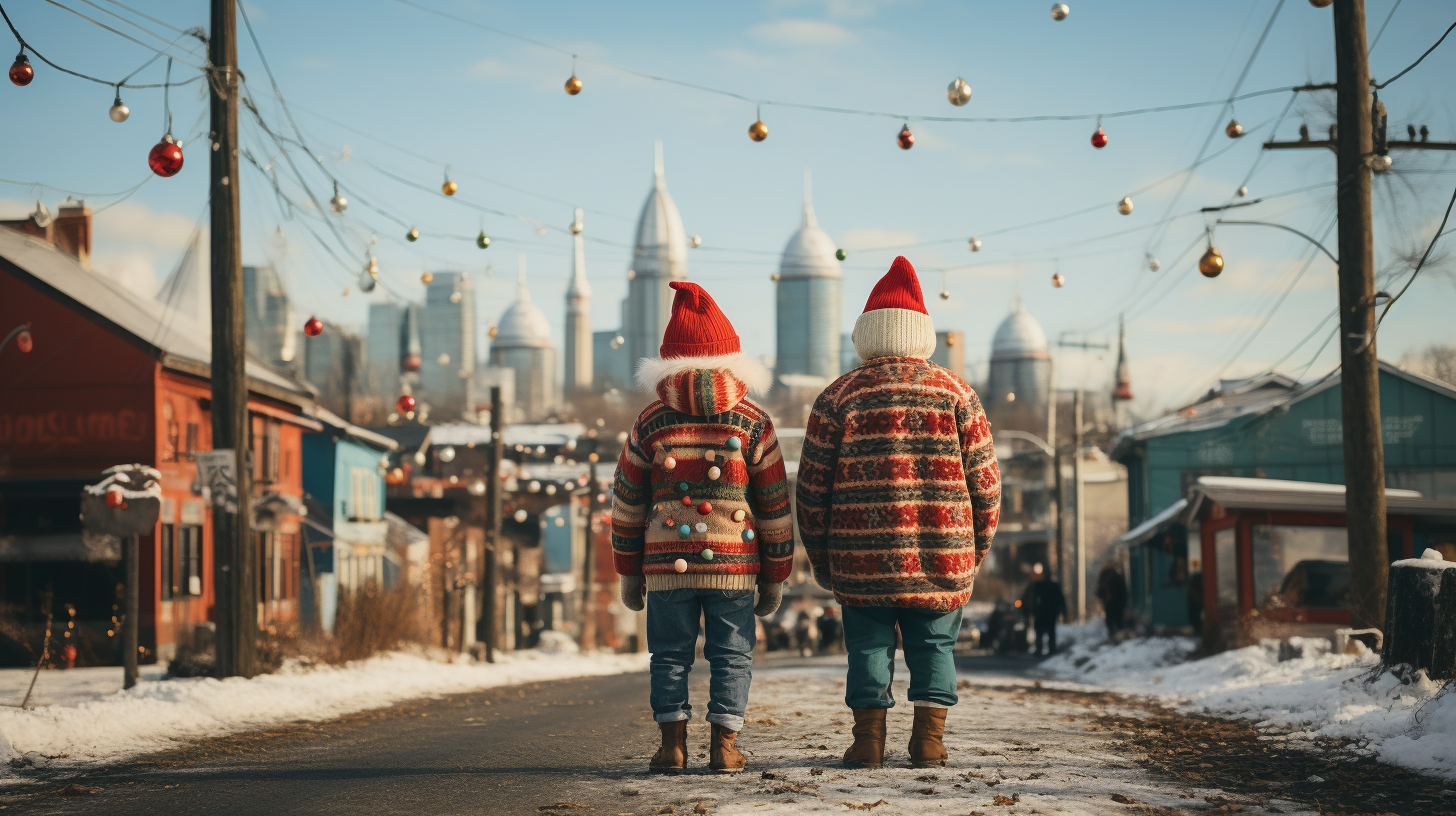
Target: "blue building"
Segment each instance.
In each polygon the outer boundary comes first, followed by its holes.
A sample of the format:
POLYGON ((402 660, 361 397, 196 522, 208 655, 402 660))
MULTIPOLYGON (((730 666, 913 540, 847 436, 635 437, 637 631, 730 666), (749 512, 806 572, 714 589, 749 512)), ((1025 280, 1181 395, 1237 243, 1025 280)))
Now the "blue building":
POLYGON ((385 490, 381 461, 399 445, 393 440, 354 425, 321 408, 315 416, 325 425, 323 431, 304 434, 302 442, 302 478, 308 512, 305 537, 307 546, 301 557, 300 593, 301 620, 318 624, 325 631, 333 631, 340 594, 358 591, 371 583, 390 589, 397 571, 390 569, 387 553, 388 522, 384 520, 385 490))

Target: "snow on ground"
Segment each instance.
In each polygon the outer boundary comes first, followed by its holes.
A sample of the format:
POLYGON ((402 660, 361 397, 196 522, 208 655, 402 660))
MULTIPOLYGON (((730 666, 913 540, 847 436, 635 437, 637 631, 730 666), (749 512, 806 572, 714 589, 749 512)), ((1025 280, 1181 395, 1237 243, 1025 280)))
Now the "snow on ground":
POLYGON ((1198 645, 1193 638, 1133 638, 1114 645, 1084 629, 1081 640, 1039 667, 1055 678, 1091 684, 1121 692, 1152 695, 1194 711, 1257 720, 1259 725, 1296 739, 1314 737, 1353 739, 1384 761, 1456 780, 1456 691, 1441 694, 1442 683, 1423 679, 1405 685, 1389 673, 1373 673, 1379 662, 1377 654, 1335 655, 1318 648, 1307 650, 1310 655, 1280 662, 1277 650, 1254 645, 1195 660, 1186 660, 1198 645))
MULTIPOLYGON (((689 724, 690 773, 679 776, 641 776, 627 783, 600 781, 593 804, 614 798, 643 812, 693 813, 699 804, 714 816, 780 816, 871 811, 877 816, 994 814, 1000 812, 1037 813, 1060 816, 1099 816, 1121 812, 1162 813, 1204 808, 1206 796, 1218 797, 1220 790, 1190 788, 1147 771, 1121 741, 1126 737, 1095 726, 1094 719, 1106 713, 1142 715, 1142 709, 1088 704, 1084 694, 1033 689, 1026 679, 976 674, 961 677, 960 702, 949 714, 945 740, 950 758, 946 768, 912 769, 906 747, 914 711, 905 701, 908 673, 900 661, 893 689, 900 704, 889 711, 886 763, 881 769, 844 769, 839 759, 851 742, 852 715, 843 702, 845 666, 841 658, 818 667, 755 668, 748 720, 737 742, 750 761, 745 773, 716 775, 705 772, 709 727, 699 718, 689 724), (1135 803, 1145 809, 1133 812, 1118 802, 1135 803)), ((1285 814, 1314 814, 1296 803, 1272 799, 1285 814)), ((692 691, 695 706, 707 702, 697 670, 692 691)), ((650 753, 633 758, 645 769, 650 753)))
MULTIPOLYGON (((502 654, 494 665, 464 659, 452 663, 421 653, 391 653, 340 667, 285 666, 280 672, 251 679, 192 678, 163 680, 159 671, 146 671, 135 689, 121 691, 121 669, 111 668, 41 672, 30 709, 0 708, 0 762, 61 768, 114 761, 175 746, 189 740, 298 720, 320 721, 404 700, 528 682, 645 670, 646 655, 577 654, 564 648, 560 653, 520 652, 502 654)), ((19 706, 31 672, 0 671, 0 698, 11 706, 19 706)), ((0 780, 16 780, 10 765, 0 763, 0 780)))

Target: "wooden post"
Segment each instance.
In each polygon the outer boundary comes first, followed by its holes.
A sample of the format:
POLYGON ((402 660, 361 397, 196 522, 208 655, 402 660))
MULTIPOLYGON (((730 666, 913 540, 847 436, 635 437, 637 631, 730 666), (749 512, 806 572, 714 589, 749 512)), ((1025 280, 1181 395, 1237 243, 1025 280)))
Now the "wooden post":
POLYGON ((597 454, 593 451, 590 455, 588 489, 586 497, 585 540, 585 555, 583 563, 583 592, 580 607, 581 626, 580 633, 580 645, 583 651, 595 649, 596 634, 595 617, 596 601, 594 568, 595 550, 593 523, 597 508, 596 496, 598 491, 597 474, 597 454))
POLYGON ((1335 0, 1333 11, 1337 80, 1337 168, 1339 329, 1344 468, 1350 573, 1351 627, 1384 628, 1388 564, 1385 479, 1375 335, 1375 302, 1370 158, 1373 152, 1369 66, 1366 44, 1364 0, 1335 0))
POLYGON ((1087 602, 1086 597, 1087 575, 1087 566, 1083 472, 1083 391, 1079 388, 1074 394, 1073 417, 1073 470, 1075 513, 1075 552, 1076 556, 1075 571, 1076 616, 1079 621, 1086 619, 1087 602))
POLYGON ((211 97, 210 160, 211 376, 212 448, 234 450, 237 502, 235 514, 215 508, 213 515, 214 569, 216 636, 216 675, 253 677, 257 618, 256 567, 251 523, 251 473, 248 467, 249 444, 242 279, 238 165, 238 86, 235 3, 231 0, 211 0, 211 32, 208 48, 210 66, 207 70, 211 97))
POLYGON ((498 618, 499 550, 502 522, 502 496, 501 465, 504 456, 503 419, 504 408, 499 385, 490 388, 492 452, 487 480, 486 505, 486 538, 482 579, 483 592, 481 617, 486 661, 494 663, 500 626, 498 618))
POLYGON ((1456 678, 1456 564, 1442 560, 1438 551, 1428 550, 1422 558, 1399 561, 1389 569, 1388 602, 1382 660, 1387 667, 1407 666, 1412 670, 1425 670, 1431 679, 1442 680, 1456 678))
POLYGON ((124 574, 122 644, 124 677, 123 688, 128 690, 138 683, 139 629, 139 536, 131 535, 122 538, 124 574))

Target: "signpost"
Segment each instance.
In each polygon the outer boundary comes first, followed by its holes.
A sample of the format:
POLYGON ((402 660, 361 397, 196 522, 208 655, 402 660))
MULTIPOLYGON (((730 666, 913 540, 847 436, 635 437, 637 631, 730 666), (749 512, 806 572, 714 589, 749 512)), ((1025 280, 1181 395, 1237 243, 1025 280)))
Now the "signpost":
POLYGON ((122 654, 124 673, 124 688, 131 688, 137 684, 139 648, 139 536, 153 533, 160 514, 161 489, 159 482, 161 475, 157 470, 140 464, 114 466, 106 470, 102 482, 83 488, 81 499, 81 518, 86 531, 93 534, 113 536, 121 540, 123 547, 124 594, 122 607, 122 654))

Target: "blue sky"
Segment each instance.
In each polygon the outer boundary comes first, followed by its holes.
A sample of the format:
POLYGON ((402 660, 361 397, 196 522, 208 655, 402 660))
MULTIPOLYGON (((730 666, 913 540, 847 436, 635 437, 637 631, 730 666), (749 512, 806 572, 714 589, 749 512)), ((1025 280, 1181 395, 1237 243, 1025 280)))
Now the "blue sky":
MULTIPOLYGON (((280 200, 251 168, 242 171, 246 263, 276 261, 302 310, 361 327, 367 302, 353 281, 372 235, 387 287, 416 298, 420 271, 464 268, 475 273, 484 325, 512 299, 518 253, 527 253, 533 295, 560 332, 572 206, 584 206, 595 325, 617 326, 634 222, 651 181, 653 140, 664 141, 668 183, 689 230, 705 245, 690 254, 690 277, 711 290, 743 336, 746 351, 770 355, 774 349, 771 276, 780 250, 797 226, 804 169, 812 169, 819 223, 850 253, 845 265, 844 327, 848 330, 873 282, 902 251, 918 268, 938 328, 962 329, 971 361, 984 362, 991 334, 1017 292, 1054 340, 1114 340, 1117 315, 1126 311, 1135 392, 1141 411, 1188 400, 1220 376, 1278 368, 1294 375, 1327 372, 1338 357, 1334 344, 1313 356, 1332 328, 1314 329, 1335 308, 1334 266, 1318 256, 1275 311, 1275 302, 1307 260, 1307 245, 1277 230, 1223 227, 1215 235, 1228 270, 1218 280, 1192 273, 1205 205, 1227 202, 1253 167, 1249 198, 1326 184, 1238 211, 1321 235, 1333 221, 1333 156, 1323 151, 1260 151, 1287 92, 1245 99, 1234 114, 1251 131, 1235 143, 1223 136, 1220 107, 1105 119, 1111 144, 1093 150, 1091 120, 1015 124, 911 122, 917 143, 909 152, 895 146, 900 120, 765 106, 765 143, 751 143, 752 103, 654 82, 589 61, 576 65, 586 89, 576 98, 562 92, 570 56, 431 15, 394 0, 249 0, 247 8, 273 71, 310 145, 329 172, 426 236, 405 244, 404 229, 355 202, 328 245, 349 267, 322 251, 305 226, 332 236, 314 209, 280 216, 280 200), (436 193, 447 164, 460 185, 459 202, 436 193), (1212 157, 1186 179, 1186 169, 1213 128, 1212 157), (1172 176, 1137 197, 1130 217, 1116 212, 1121 196, 1172 176), (483 226, 495 242, 482 252, 469 240, 483 226), (482 216, 469 202, 523 217, 482 216), (972 255, 964 243, 983 235, 984 250, 972 255), (1102 204, 1093 212, 1023 228, 1102 204)), ((1046 2, 767 1, 715 4, 416 0, 420 4, 644 73, 707 85, 749 97, 932 116, 1081 114, 1227 98, 1275 4, 1272 0, 1072 2, 1070 18, 1056 23, 1046 2), (962 75, 975 90, 965 108, 945 102, 945 85, 962 75)), ((162 91, 124 94, 133 116, 122 125, 106 117, 112 89, 77 80, 36 62, 37 80, 0 89, 7 127, 2 178, 97 194, 127 189, 148 177, 144 156, 163 131, 162 91)), ((171 268, 206 205, 205 103, 198 83, 172 90, 187 165, 178 177, 152 180, 96 218, 96 267, 148 293, 171 268)), ((1451 153, 1397 153, 1395 171, 1376 180, 1377 263, 1382 270, 1429 238, 1456 182, 1451 153)), ((1334 80, 1330 11, 1287 0, 1240 88, 1244 92, 1334 80)), ((51 59, 82 72, 120 78, 152 53, 48 3, 8 3, 15 26, 51 59)), ((1394 135, 1427 123, 1433 140, 1456 140, 1456 110, 1448 81, 1456 73, 1456 42, 1449 42, 1383 93, 1394 135)), ((1429 343, 1456 340, 1456 284, 1444 265, 1423 274, 1384 324, 1380 355, 1392 359, 1429 343)), ((1377 80, 1406 66, 1456 18, 1456 8, 1439 0, 1403 0, 1371 54, 1377 80)), ((244 29, 238 50, 261 115, 277 133, 288 126, 244 29)), ((1107 387, 1112 358, 1072 351, 1057 352, 1062 386, 1107 387)), ((1328 94, 1302 95, 1277 134, 1284 140, 1306 121, 1317 138, 1333 118, 1328 94)), ((127 3, 180 29, 208 23, 201 0, 127 3)), ((243 142, 264 162, 274 161, 290 198, 304 200, 286 165, 246 115, 243 142)), ((0 184, 0 206, 23 211, 38 195, 53 205, 64 193, 0 184)), ((148 35, 76 0, 65 5, 160 45, 148 35)), ((305 154, 292 151, 320 200, 332 193, 305 154)), ((1368 0, 1370 37, 1381 27, 1396 0, 1368 0)), ((134 81, 161 81, 160 61, 134 81)), ((198 72, 178 63, 174 80, 198 72)))

